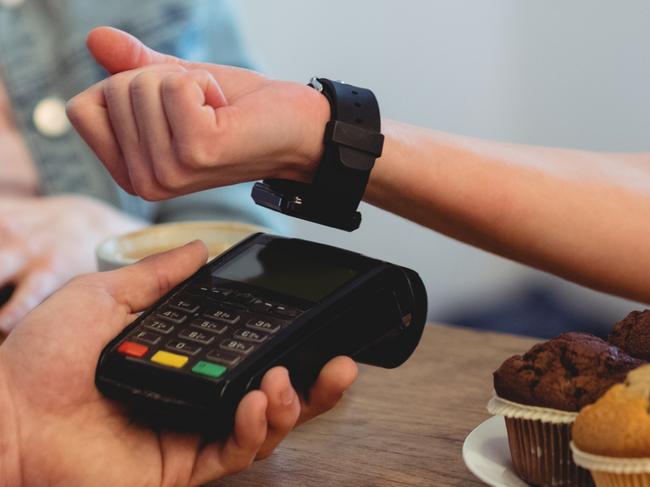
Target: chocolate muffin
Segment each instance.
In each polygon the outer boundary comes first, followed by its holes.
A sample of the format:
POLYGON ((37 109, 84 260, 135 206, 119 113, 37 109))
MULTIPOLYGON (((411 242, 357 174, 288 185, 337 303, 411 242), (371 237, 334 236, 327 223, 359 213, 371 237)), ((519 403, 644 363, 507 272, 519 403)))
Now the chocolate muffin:
POLYGON ((650 361, 650 310, 634 311, 629 314, 622 320, 615 324, 608 338, 608 342, 613 345, 618 347, 629 355, 646 361, 650 361))
POLYGON ((613 385, 624 381, 628 372, 642 365, 644 361, 631 357, 618 348, 593 335, 572 332, 563 334, 553 339, 536 345, 523 355, 516 355, 506 360, 494 374, 494 386, 498 397, 520 404, 577 412, 585 405, 593 403, 613 385))

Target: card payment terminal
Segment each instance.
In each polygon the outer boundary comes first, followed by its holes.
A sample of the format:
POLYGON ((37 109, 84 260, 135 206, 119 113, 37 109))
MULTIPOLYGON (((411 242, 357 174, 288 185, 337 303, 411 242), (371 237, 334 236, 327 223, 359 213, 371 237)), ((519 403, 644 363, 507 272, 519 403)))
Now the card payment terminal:
POLYGON ((246 392, 258 387, 265 372, 277 365, 287 366, 294 387, 305 389, 314 381, 323 365, 336 355, 347 355, 359 362, 389 368, 402 364, 417 347, 426 320, 427 298, 422 281, 415 271, 338 248, 297 239, 258 234, 248 238, 204 266, 196 274, 174 289, 132 323, 102 351, 96 373, 96 384, 105 395, 129 406, 135 416, 171 428, 201 432, 208 436, 230 431, 237 405, 246 392))

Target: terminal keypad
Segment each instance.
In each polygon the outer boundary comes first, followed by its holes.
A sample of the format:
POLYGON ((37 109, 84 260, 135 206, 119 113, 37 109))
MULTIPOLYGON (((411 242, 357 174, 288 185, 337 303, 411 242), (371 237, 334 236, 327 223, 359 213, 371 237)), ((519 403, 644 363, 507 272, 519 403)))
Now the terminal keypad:
POLYGON ((269 301, 252 293, 204 283, 193 285, 176 293, 153 314, 144 319, 117 347, 117 352, 132 359, 144 360, 160 366, 164 366, 215 379, 219 378, 275 336, 303 311, 282 303, 269 301))

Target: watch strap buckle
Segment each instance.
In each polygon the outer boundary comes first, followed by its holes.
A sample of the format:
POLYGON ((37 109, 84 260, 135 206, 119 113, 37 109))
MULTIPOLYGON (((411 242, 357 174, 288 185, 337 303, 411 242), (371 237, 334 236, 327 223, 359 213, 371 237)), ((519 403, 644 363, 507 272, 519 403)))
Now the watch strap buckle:
POLYGON ((326 124, 325 137, 326 141, 331 142, 353 149, 363 152, 376 159, 382 155, 384 136, 376 131, 372 131, 356 125, 338 120, 331 120, 326 124))

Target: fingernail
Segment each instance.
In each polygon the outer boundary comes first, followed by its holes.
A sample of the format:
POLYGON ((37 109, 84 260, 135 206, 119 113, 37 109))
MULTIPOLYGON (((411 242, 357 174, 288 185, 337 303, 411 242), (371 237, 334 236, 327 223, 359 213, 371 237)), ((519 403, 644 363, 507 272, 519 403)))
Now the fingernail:
POLYGON ((280 397, 282 404, 286 406, 290 405, 293 401, 295 396, 294 392, 292 388, 285 388, 280 395, 280 397))

